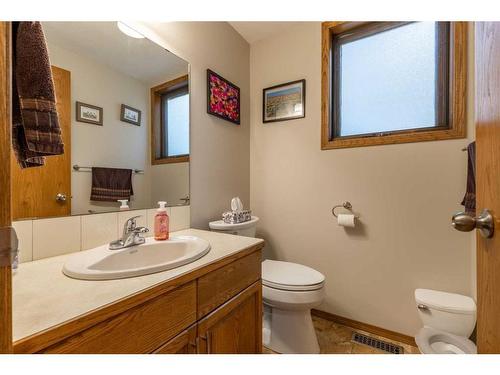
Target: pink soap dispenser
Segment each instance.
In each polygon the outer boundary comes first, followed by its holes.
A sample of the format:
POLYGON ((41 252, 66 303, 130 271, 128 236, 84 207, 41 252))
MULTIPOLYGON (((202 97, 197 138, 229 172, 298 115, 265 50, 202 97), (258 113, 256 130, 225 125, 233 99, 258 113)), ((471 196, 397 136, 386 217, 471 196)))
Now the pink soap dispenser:
POLYGON ((158 201, 159 207, 155 216, 155 223, 154 227, 155 235, 155 240, 160 241, 169 239, 169 217, 167 213, 167 209, 166 206, 167 202, 163 201, 158 201))

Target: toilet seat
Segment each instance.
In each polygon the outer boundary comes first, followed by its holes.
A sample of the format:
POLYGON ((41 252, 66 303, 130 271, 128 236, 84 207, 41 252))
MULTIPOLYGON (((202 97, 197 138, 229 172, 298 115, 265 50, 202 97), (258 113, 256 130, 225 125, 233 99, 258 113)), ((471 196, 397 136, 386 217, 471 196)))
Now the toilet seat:
POLYGON ((287 291, 295 291, 299 292, 304 291, 312 291, 320 289, 323 287, 324 283, 315 284, 311 285, 290 285, 275 283, 262 279, 262 284, 270 288, 282 290, 287 291))
POLYGON ((325 278, 323 274, 309 267, 299 264, 289 262, 269 260, 265 260, 262 264, 262 281, 263 285, 270 288, 288 291, 295 291, 299 292, 319 290, 323 287, 325 278))
POLYGON ((415 338, 415 340, 420 351, 425 354, 477 354, 477 347, 473 342, 465 337, 455 335, 429 327, 424 327, 419 332, 415 338))

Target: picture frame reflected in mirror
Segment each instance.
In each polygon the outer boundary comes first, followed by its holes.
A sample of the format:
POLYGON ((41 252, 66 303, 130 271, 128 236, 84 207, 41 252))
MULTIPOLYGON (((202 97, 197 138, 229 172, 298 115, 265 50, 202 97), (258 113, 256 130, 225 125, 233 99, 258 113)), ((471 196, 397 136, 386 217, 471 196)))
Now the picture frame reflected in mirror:
POLYGON ((122 104, 121 107, 120 119, 122 122, 126 122, 134 125, 139 126, 141 125, 141 114, 142 114, 141 110, 132 107, 124 104, 122 104))
POLYGON ((100 126, 103 126, 103 108, 93 105, 77 101, 76 104, 76 121, 81 122, 87 123, 100 126))

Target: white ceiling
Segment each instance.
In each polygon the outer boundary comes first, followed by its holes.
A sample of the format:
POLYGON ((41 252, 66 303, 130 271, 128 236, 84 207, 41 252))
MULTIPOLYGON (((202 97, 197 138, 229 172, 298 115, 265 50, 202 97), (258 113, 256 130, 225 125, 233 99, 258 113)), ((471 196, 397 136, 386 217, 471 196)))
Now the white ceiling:
POLYGON ((285 31, 289 28, 302 23, 303 22, 272 22, 255 21, 251 22, 229 22, 230 25, 250 44, 254 43, 285 31))
POLYGON ((43 28, 50 48, 51 43, 85 57, 93 59, 110 67, 124 74, 135 78, 147 84, 157 84, 172 78, 188 73, 188 63, 148 39, 136 39, 125 35, 117 27, 116 22, 43 22, 43 28))

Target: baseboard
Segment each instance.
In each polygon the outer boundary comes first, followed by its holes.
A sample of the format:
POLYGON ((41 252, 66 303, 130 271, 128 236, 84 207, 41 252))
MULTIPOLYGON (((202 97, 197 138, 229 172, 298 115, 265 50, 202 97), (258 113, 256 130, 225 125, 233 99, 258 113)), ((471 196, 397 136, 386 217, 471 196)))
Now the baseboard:
POLYGON ((414 337, 409 336, 393 331, 372 325, 347 318, 319 310, 314 309, 311 311, 312 315, 344 325, 352 328, 357 329, 380 336, 393 340, 401 342, 409 345, 416 346, 414 337))

